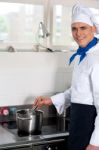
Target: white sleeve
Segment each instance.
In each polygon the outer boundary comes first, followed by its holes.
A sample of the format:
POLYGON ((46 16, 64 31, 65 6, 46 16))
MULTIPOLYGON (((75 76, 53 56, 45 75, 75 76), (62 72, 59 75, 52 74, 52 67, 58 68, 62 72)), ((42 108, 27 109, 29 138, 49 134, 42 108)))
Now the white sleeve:
POLYGON ((93 95, 94 102, 93 102, 96 108, 97 115, 95 119, 95 125, 94 123, 95 127, 90 140, 90 144, 97 146, 99 146, 99 64, 98 64, 96 65, 95 65, 92 71, 91 78, 92 83, 93 95))
POLYGON ((60 93, 55 95, 51 97, 52 101, 52 102, 56 108, 58 113, 61 114, 62 114, 65 108, 65 107, 70 105, 71 94, 71 90, 69 87, 69 89, 64 92, 65 93, 60 93))

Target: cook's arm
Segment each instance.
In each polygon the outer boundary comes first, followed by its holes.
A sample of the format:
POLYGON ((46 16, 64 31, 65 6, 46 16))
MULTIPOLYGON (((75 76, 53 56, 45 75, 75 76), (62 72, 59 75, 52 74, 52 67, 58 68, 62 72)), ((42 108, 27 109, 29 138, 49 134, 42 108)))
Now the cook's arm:
POLYGON ((64 109, 65 109, 66 105, 70 106, 68 105, 70 105, 71 93, 71 88, 69 88, 69 89, 62 93, 57 94, 51 97, 52 102, 56 108, 58 113, 61 114, 62 114, 64 109))
POLYGON ((92 85, 93 95, 94 102, 93 102, 96 108, 97 115, 95 119, 95 127, 90 140, 90 144, 92 145, 99 146, 99 64, 96 64, 93 69, 91 75, 91 80, 92 84, 90 85, 92 85))

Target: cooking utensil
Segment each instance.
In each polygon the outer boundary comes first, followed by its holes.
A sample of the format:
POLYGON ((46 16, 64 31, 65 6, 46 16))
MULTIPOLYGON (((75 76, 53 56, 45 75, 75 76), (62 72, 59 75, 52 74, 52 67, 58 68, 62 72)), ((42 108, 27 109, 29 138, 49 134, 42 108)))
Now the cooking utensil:
POLYGON ((18 110, 16 113, 16 119, 18 131, 24 133, 33 134, 37 134, 41 132, 42 125, 43 119, 43 111, 39 110, 35 110, 34 112, 34 108, 32 109, 26 109, 18 110))
POLYGON ((34 113, 32 112, 36 111, 37 106, 33 106, 31 110, 30 108, 30 113, 34 113))

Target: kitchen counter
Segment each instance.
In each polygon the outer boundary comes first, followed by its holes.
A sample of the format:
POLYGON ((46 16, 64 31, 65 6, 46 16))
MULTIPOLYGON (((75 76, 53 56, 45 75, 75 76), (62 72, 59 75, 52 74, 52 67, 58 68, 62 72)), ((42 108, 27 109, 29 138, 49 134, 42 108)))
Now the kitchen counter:
MULTIPOLYGON (((23 145, 25 146, 30 145, 35 145, 40 144, 45 141, 52 139, 59 139, 59 138, 61 139, 68 136, 69 134, 69 133, 66 126, 67 125, 66 120, 66 118, 56 118, 56 122, 52 121, 52 122, 51 124, 49 120, 45 121, 45 124, 43 125, 41 134, 37 135, 23 136, 18 136, 17 132, 17 128, 13 129, 9 129, 4 126, 1 125, 0 128, 0 150, 1 150, 13 147, 16 146, 14 147, 19 147, 23 145)), ((50 119, 51 121, 51 118, 50 119)))

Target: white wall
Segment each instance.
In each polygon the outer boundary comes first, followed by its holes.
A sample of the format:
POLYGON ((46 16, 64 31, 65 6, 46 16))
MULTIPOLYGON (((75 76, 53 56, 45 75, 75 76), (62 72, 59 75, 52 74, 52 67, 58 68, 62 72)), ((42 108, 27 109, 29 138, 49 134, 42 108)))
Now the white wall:
POLYGON ((73 66, 69 67, 68 64, 68 60, 70 53, 61 53, 39 52, 17 52, 13 53, 1 52, 0 55, 0 106, 18 105, 25 104, 30 104, 33 102, 34 96, 45 95, 51 95, 54 93, 63 91, 70 86, 72 67, 73 66))

